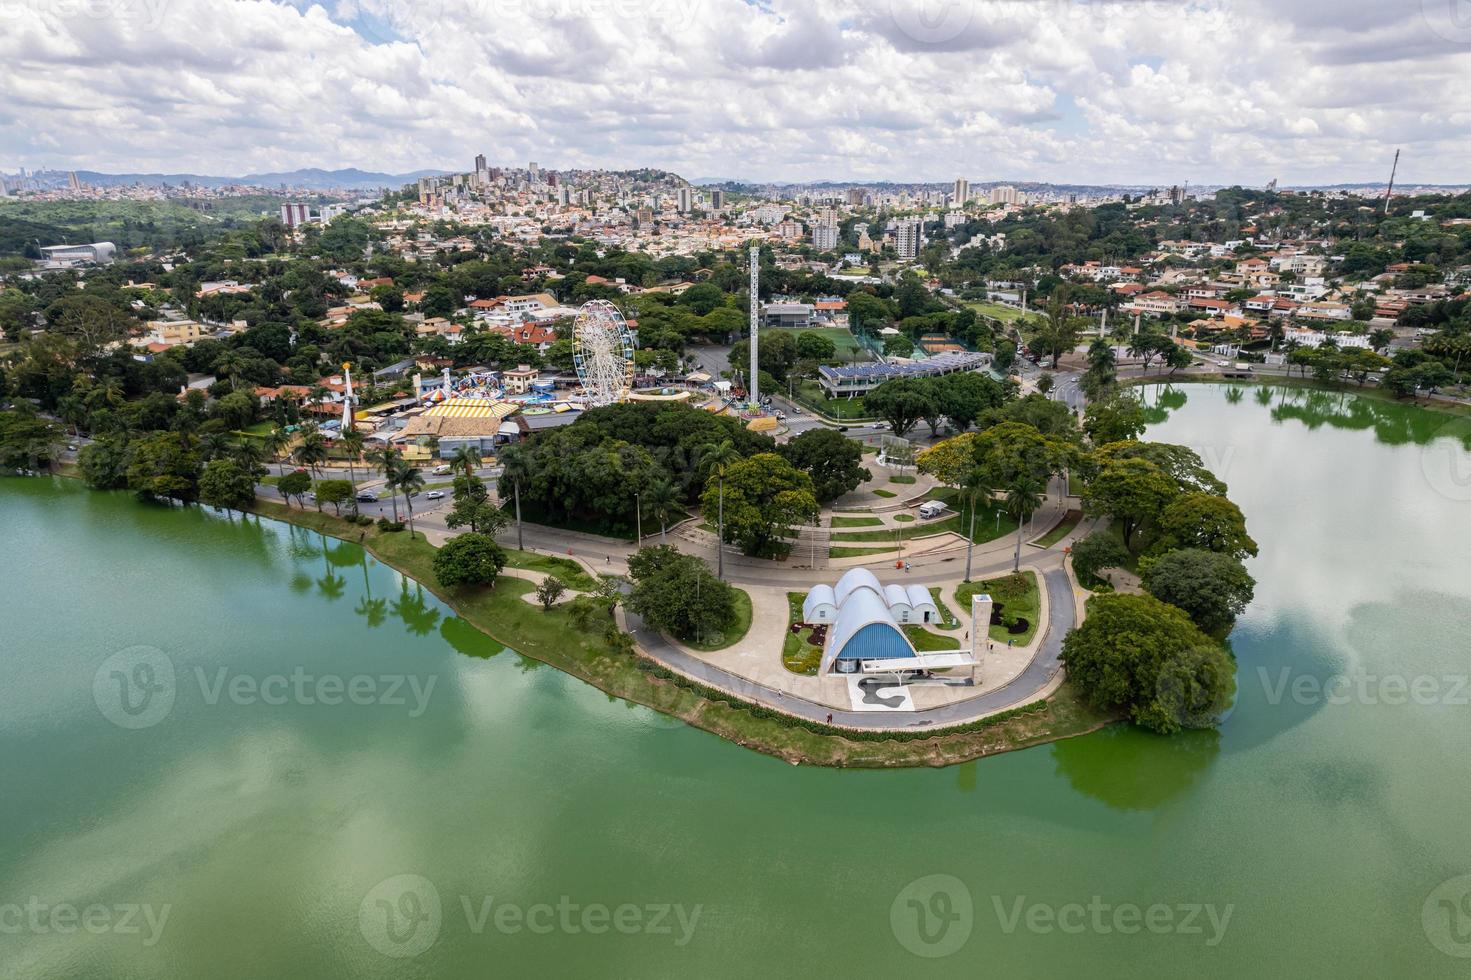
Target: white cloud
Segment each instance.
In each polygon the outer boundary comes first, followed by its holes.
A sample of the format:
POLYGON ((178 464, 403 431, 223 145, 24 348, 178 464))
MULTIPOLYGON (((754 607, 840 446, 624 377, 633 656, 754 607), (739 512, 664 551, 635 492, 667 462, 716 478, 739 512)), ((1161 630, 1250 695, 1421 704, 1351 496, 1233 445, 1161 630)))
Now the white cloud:
POLYGON ((1471 42, 1433 0, 1303 0, 1287 5, 1259 0, 337 0, 0 0, 0 57, 7 83, 0 119, 0 165, 232 174, 320 165, 397 171, 429 166, 464 169, 477 151, 502 164, 537 160, 547 166, 660 166, 694 177, 1074 180, 1081 182, 1300 182, 1381 179, 1395 147, 1405 147, 1404 180, 1464 181, 1471 117, 1460 104, 1471 85, 1471 42))

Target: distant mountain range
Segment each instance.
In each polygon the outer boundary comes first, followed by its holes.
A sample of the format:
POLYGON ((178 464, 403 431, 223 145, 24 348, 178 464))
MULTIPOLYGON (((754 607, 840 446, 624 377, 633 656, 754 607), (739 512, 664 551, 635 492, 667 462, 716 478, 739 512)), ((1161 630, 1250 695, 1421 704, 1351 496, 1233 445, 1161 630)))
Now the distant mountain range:
MULTIPOLYGON (((76 171, 78 180, 87 184, 104 187, 139 184, 180 186, 186 181, 195 186, 215 188, 236 184, 241 184, 274 188, 282 185, 294 189, 317 190, 376 190, 384 187, 395 189, 426 176, 439 176, 448 172, 440 170, 420 170, 402 174, 363 171, 355 168, 328 170, 317 168, 305 168, 287 172, 259 173, 240 176, 218 176, 181 173, 176 174, 138 173, 113 174, 80 170, 76 171)), ((48 185, 65 186, 70 172, 53 170, 38 172, 30 176, 48 185)))

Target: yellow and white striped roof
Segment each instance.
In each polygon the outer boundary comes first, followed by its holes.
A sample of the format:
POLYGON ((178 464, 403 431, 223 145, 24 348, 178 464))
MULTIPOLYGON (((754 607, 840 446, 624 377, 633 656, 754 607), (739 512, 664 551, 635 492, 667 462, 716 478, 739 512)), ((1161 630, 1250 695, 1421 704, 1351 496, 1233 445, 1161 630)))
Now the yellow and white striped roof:
POLYGON ((502 419, 515 413, 520 406, 512 403, 490 399, 468 398, 453 398, 427 409, 424 414, 430 417, 459 418, 485 418, 502 419))

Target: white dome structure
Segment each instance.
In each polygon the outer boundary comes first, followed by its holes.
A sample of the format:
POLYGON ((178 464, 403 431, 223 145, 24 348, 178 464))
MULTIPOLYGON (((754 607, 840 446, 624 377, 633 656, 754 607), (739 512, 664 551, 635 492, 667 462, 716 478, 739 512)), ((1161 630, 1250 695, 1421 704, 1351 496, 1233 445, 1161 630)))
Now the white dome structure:
POLYGON ((845 573, 834 588, 834 592, 837 605, 843 606, 855 590, 864 588, 873 592, 876 597, 884 599, 885 594, 882 585, 872 572, 864 568, 854 568, 845 573))
POLYGON ((905 590, 908 599, 908 603, 914 613, 915 621, 925 623, 939 623, 941 618, 938 606, 933 596, 928 588, 918 585, 908 585, 905 590))
POLYGON ((832 623, 837 617, 838 607, 833 588, 825 584, 819 584, 809 592, 803 604, 803 622, 810 624, 819 623, 832 623))
POLYGON ((856 590, 840 607, 836 622, 829 631, 820 666, 820 675, 829 674, 837 660, 907 660, 917 657, 915 649, 900 629, 888 607, 878 594, 865 588, 856 590))
POLYGON ((908 623, 913 621, 913 611, 906 588, 895 583, 884 587, 884 598, 894 618, 901 623, 908 623))

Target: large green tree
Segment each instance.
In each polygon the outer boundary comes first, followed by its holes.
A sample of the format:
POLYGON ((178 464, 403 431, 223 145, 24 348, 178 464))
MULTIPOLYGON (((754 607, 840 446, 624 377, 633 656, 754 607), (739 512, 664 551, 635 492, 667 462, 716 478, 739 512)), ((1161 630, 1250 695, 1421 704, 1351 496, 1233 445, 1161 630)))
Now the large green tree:
POLYGON ((707 564, 701 559, 681 553, 673 547, 661 545, 642 549, 629 559, 629 571, 633 585, 626 604, 629 609, 643 618, 648 624, 681 640, 696 641, 723 632, 735 619, 735 594, 732 588, 712 574, 707 564))
POLYGON ((821 503, 828 503, 873 477, 871 472, 862 465, 862 446, 832 429, 817 428, 805 431, 789 442, 779 447, 778 452, 798 469, 808 474, 812 481, 815 497, 821 503))
POLYGON ((1204 632, 1224 636, 1253 598, 1255 582, 1239 558, 1229 554, 1190 548, 1171 552, 1149 563, 1143 577, 1143 585, 1150 594, 1185 611, 1204 632))
MULTIPOLYGON (((761 453, 727 466, 723 480, 724 539, 737 544, 746 555, 768 554, 780 539, 791 536, 793 527, 814 521, 820 512, 811 478, 777 453, 761 453)), ((712 478, 707 484, 702 501, 706 514, 715 513, 720 507, 720 481, 712 478)))
POLYGON ((253 474, 228 457, 211 460, 204 468, 198 483, 199 498, 202 503, 230 511, 246 511, 253 504, 255 497, 255 480, 253 474))
POLYGON ((1230 555, 1239 559, 1258 554, 1258 545, 1248 533, 1244 516, 1237 505, 1222 496, 1198 492, 1185 494, 1170 502, 1160 514, 1158 548, 1162 551, 1181 549, 1198 549, 1230 555))
POLYGON ((1100 595, 1089 601, 1086 621, 1065 638, 1061 657, 1069 679, 1087 700, 1100 708, 1123 711, 1137 725, 1166 735, 1187 728, 1213 728, 1228 707, 1235 692, 1235 665, 1226 652, 1192 622, 1185 612, 1150 595, 1100 595))
POLYGON ((493 539, 484 534, 466 533, 450 539, 435 553, 432 563, 436 577, 441 585, 450 588, 466 586, 481 586, 493 584, 506 563, 507 555, 493 539))
POLYGON ((1133 551, 1136 533, 1143 525, 1158 518, 1165 508, 1175 499, 1179 492, 1175 484, 1155 465, 1147 460, 1134 458, 1107 463, 1088 481, 1083 493, 1084 509, 1091 514, 1109 516, 1118 522, 1125 546, 1133 551))

